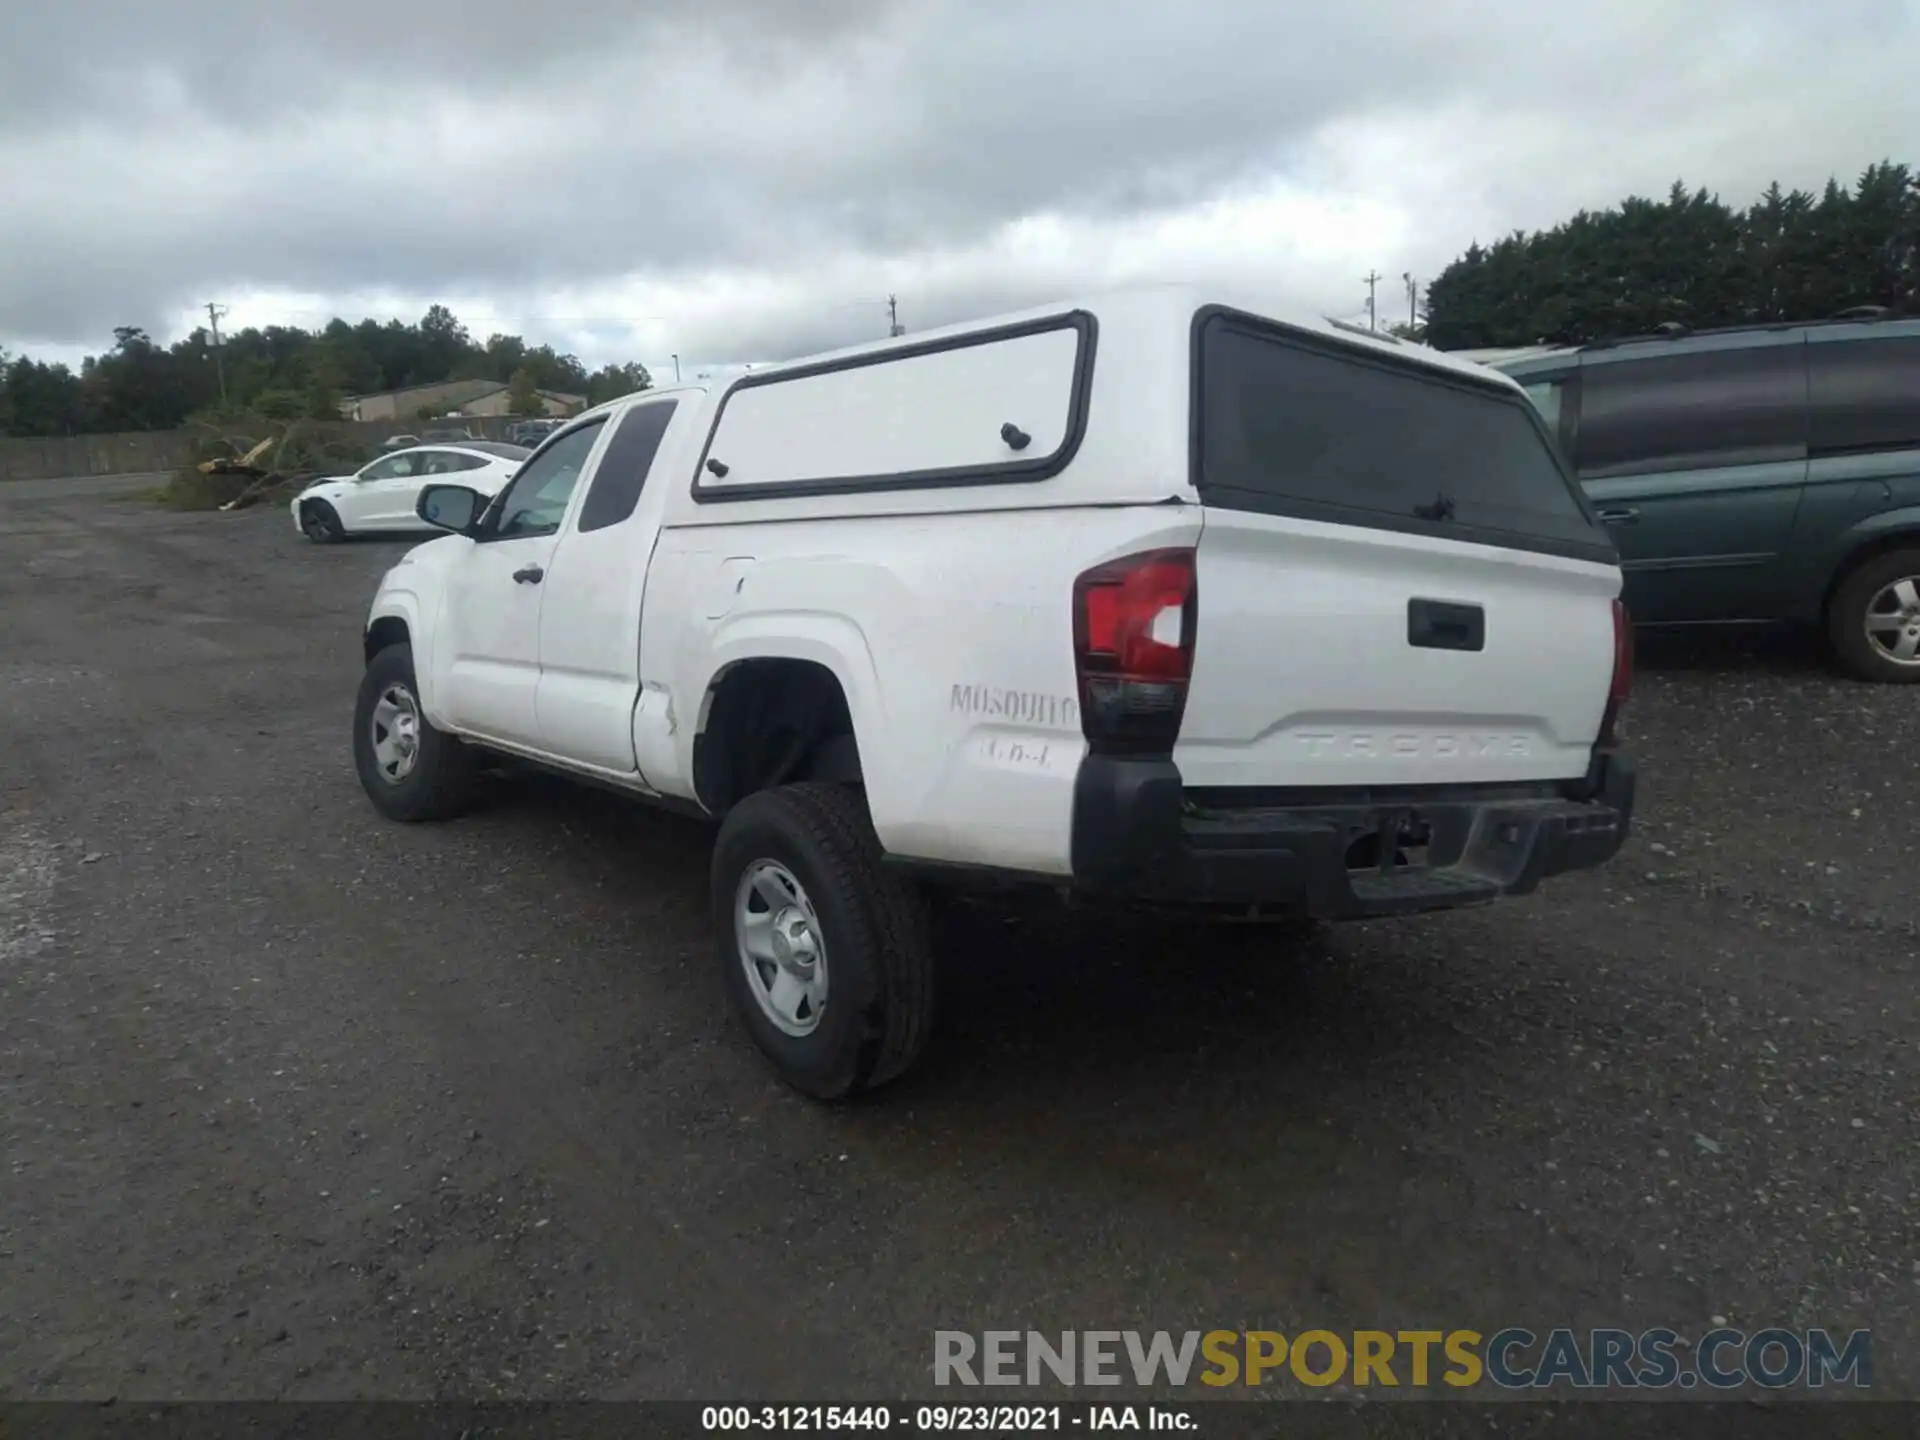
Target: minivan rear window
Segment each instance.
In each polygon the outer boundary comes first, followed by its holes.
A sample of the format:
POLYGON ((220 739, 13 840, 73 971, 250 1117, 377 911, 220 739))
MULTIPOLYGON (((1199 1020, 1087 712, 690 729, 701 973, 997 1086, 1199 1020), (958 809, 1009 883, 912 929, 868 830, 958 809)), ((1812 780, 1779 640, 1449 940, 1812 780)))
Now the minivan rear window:
POLYGON ((1851 337, 1829 341, 1820 336, 1807 346, 1811 411, 1810 448, 1819 455, 1862 453, 1920 448, 1920 336, 1862 339, 1851 337))
POLYGON ((1583 555, 1612 556, 1611 543, 1593 521, 1558 459, 1551 439, 1534 408, 1521 393, 1382 357, 1355 354, 1312 337, 1217 313, 1201 324, 1197 358, 1195 486, 1205 504, 1583 555))

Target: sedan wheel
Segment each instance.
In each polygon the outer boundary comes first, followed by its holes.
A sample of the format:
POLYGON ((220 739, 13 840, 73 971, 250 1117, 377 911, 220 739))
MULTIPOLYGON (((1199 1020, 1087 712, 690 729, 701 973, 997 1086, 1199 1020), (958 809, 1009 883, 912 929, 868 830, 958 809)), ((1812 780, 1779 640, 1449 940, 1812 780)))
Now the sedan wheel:
POLYGON ((330 505, 320 501, 312 501, 302 507, 301 529, 314 544, 324 544, 336 542, 344 537, 345 531, 337 514, 330 505))

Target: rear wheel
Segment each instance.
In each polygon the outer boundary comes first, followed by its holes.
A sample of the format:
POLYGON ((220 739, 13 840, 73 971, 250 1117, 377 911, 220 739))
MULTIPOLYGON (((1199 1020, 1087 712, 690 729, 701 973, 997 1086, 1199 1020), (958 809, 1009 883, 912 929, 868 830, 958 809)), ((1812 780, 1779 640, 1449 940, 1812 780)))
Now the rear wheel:
POLYGON ((849 786, 809 783, 753 793, 729 811, 716 843, 710 880, 718 959, 730 999, 759 1049, 786 1082, 817 1098, 837 1099, 893 1080, 916 1059, 928 1035, 933 1007, 933 964, 924 910, 916 890, 886 868, 861 796, 849 786))
POLYGON ((345 536, 345 530, 336 511, 324 501, 308 501, 301 508, 301 529, 313 543, 324 544, 337 542, 345 536))
POLYGON ((355 710, 353 748, 359 779, 376 809, 388 818, 401 821, 426 821, 450 818, 466 808, 477 771, 476 754, 454 737, 436 730, 426 719, 420 703, 409 645, 388 646, 373 658, 363 676, 355 710))
POLYGON ((1848 574, 1835 593, 1828 609, 1828 634, 1837 657, 1850 672, 1863 679, 1884 683, 1920 683, 1920 549, 1904 549, 1868 558, 1848 574))

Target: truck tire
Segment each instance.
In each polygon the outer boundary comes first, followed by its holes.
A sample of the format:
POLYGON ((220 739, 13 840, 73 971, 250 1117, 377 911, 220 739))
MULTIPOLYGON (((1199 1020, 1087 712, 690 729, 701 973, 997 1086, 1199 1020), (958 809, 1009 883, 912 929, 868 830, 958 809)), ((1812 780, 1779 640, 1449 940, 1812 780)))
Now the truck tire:
POLYGON ((301 528, 312 543, 319 544, 336 543, 345 537, 345 529, 336 511, 326 501, 306 501, 301 508, 301 528))
POLYGON ((419 701, 410 645, 396 644, 379 651, 364 671, 355 708, 353 750, 359 778, 375 808, 387 818, 407 822, 452 818, 467 807, 478 766, 476 754, 454 737, 437 730, 427 721, 419 701))
POLYGON ((1870 557, 1854 568, 1842 581, 1828 606, 1829 641, 1842 665, 1860 679, 1883 683, 1920 683, 1920 549, 1902 549, 1870 557))
POLYGON ((712 858, 711 883, 717 954, 727 992, 756 1044, 786 1082, 815 1098, 835 1100, 884 1084, 907 1070, 925 1044, 933 1014, 934 965, 923 903, 913 887, 885 867, 863 800, 851 786, 804 783, 753 793, 731 809, 721 827, 712 858))

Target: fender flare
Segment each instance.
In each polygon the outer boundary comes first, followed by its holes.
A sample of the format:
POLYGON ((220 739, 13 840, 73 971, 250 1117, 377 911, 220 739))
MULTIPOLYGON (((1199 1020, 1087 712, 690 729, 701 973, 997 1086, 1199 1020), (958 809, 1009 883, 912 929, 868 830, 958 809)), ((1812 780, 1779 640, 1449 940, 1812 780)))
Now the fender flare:
POLYGON ((438 724, 432 660, 432 643, 429 629, 422 623, 420 598, 415 592, 404 590, 384 590, 377 596, 363 628, 363 642, 381 620, 397 620, 406 627, 413 655, 416 687, 421 705, 431 722, 438 724))
POLYGON ((681 774, 692 776, 694 739, 705 729, 716 688, 728 672, 744 663, 772 658, 817 663, 834 675, 846 699, 868 791, 886 780, 875 768, 884 764, 885 750, 875 737, 883 733, 887 709, 874 658, 865 633, 848 617, 819 613, 801 614, 760 612, 720 622, 707 649, 695 725, 683 728, 678 738, 681 774))

